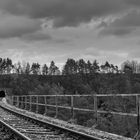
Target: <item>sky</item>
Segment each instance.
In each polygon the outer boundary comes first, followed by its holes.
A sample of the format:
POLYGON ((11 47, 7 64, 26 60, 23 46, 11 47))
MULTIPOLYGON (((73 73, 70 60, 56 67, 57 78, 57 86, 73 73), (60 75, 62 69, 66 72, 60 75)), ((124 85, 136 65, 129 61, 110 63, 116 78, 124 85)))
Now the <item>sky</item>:
POLYGON ((4 58, 9 57, 15 62, 21 61, 32 62, 38 62, 41 64, 49 64, 51 60, 55 61, 56 65, 61 67, 65 63, 68 58, 72 58, 76 60, 83 58, 83 59, 93 61, 96 59, 101 65, 106 61, 118 65, 122 63, 127 60, 140 60, 140 0, 0 0, 0 57, 4 58))

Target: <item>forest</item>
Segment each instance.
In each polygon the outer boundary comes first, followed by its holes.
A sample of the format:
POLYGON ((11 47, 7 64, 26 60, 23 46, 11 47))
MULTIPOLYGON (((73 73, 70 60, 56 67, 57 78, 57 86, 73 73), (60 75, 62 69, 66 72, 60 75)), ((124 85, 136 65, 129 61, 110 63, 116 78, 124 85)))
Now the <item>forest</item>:
MULTIPOLYGON (((52 94, 59 95, 72 95, 76 94, 80 95, 91 94, 91 95, 98 94, 127 94, 140 93, 140 64, 135 61, 126 61, 122 63, 121 68, 106 61, 105 64, 100 65, 96 60, 92 62, 81 59, 77 61, 68 58, 61 71, 56 65, 54 61, 50 61, 50 67, 45 64, 41 66, 40 64, 35 62, 31 64, 27 62, 13 64, 11 59, 8 58, 4 59, 0 58, 0 87, 10 89, 8 95, 54 95, 52 94)), ((107 114, 99 114, 99 118, 97 127, 98 129, 122 135, 130 137, 134 136, 136 132, 136 117, 116 116, 109 113, 107 114)), ((136 113, 135 99, 131 98, 111 99, 110 98, 98 100, 98 108, 104 110, 116 111, 121 112, 136 113)), ((94 124, 95 120, 94 118, 94 114, 83 112, 75 112, 76 123, 90 127, 94 124)), ((82 98, 76 100, 75 106, 82 106, 92 105, 92 100, 82 98)), ((59 113, 60 119, 66 120, 67 113, 63 109, 59 113)))

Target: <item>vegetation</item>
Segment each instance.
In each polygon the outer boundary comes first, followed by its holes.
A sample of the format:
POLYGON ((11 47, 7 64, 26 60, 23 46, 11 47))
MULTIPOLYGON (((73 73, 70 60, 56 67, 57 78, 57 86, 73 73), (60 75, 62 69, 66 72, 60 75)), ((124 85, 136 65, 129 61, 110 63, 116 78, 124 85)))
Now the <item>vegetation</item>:
MULTIPOLYGON (((42 67, 39 63, 19 63, 13 64, 11 59, 8 58, 4 59, 0 58, 0 87, 10 88, 11 90, 10 94, 18 95, 33 94, 39 95, 40 94, 44 95, 47 94, 92 94, 121 94, 140 93, 140 64, 135 61, 125 61, 122 65, 120 70, 118 66, 105 62, 106 63, 101 65, 95 60, 94 62, 88 61, 81 59, 77 61, 73 59, 68 59, 65 64, 61 72, 53 60, 48 67, 45 63, 42 67)), ((107 114, 99 114, 98 124, 97 128, 110 132, 133 137, 136 132, 136 118, 130 117, 116 116, 109 113, 107 114)), ((136 113, 135 103, 135 99, 131 98, 112 98, 114 99, 106 98, 99 98, 98 101, 98 109, 104 110, 115 111, 123 112, 136 113)), ((95 119, 94 114, 85 112, 80 112, 76 111, 75 114, 76 122, 83 125, 87 126, 91 126, 95 123, 95 119)), ((93 108, 93 100, 88 98, 78 98, 74 104, 76 107, 93 108)), ((59 118, 62 119, 67 120, 70 113, 64 110, 59 110, 59 118)), ((61 99, 61 104, 69 105, 69 100, 61 99)), ((48 99, 49 103, 53 103, 53 99, 48 99)))

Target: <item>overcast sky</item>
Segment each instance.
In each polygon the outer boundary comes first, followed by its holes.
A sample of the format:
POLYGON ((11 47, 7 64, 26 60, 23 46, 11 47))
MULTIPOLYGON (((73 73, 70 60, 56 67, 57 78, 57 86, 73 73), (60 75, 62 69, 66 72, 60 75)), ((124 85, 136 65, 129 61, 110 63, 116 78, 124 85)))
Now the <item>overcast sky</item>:
POLYGON ((0 57, 10 57, 14 62, 19 61, 39 62, 40 64, 47 63, 47 64, 53 59, 59 67, 69 58, 79 59, 82 58, 86 60, 97 60, 101 64, 107 61, 119 65, 126 60, 140 60, 140 0, 0 0, 0 57))

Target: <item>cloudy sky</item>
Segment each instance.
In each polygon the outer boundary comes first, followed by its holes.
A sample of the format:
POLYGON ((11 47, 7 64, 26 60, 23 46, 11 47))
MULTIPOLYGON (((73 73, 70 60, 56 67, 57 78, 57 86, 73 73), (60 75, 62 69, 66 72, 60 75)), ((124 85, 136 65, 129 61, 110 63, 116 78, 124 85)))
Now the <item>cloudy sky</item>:
POLYGON ((58 66, 62 66, 67 58, 71 58, 78 59, 83 58, 86 60, 93 60, 97 59, 100 64, 104 63, 106 60, 110 62, 118 65, 127 59, 132 60, 136 60, 140 61, 140 4, 140 0, 0 0, 0 57, 10 57, 14 62, 21 61, 38 62, 42 64, 44 63, 48 63, 52 60, 54 60, 58 66))

